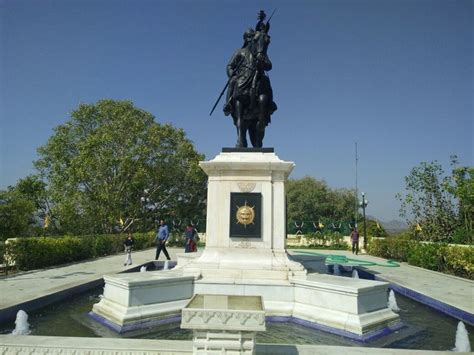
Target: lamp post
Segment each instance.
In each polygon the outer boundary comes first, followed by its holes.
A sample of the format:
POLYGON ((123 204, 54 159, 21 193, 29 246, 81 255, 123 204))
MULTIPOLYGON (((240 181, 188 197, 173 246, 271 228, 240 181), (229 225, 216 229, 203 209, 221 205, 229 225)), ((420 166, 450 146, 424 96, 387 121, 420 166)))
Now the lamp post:
POLYGON ((359 206, 363 209, 363 219, 364 237, 364 250, 367 250, 367 242, 366 223, 366 219, 365 208, 366 208, 368 204, 368 200, 365 199, 365 193, 363 192, 361 193, 362 197, 362 201, 359 202, 359 206))
POLYGON ((146 188, 143 192, 143 196, 140 199, 141 205, 142 203, 143 213, 143 225, 144 231, 142 232, 146 233, 147 225, 147 220, 146 215, 147 207, 150 201, 150 200, 148 197, 149 190, 147 189, 146 188))

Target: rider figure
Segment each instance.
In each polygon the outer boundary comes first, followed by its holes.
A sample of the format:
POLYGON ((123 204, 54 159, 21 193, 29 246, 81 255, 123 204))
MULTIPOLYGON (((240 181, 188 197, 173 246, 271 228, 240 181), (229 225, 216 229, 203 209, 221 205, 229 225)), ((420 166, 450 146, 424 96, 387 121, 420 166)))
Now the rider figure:
POLYGON ((245 73, 247 76, 250 72, 250 68, 252 65, 251 60, 252 62, 251 54, 248 47, 253 39, 255 32, 252 28, 248 28, 243 35, 244 42, 243 46, 234 53, 232 57, 227 66, 227 75, 230 79, 226 97, 226 103, 224 106, 224 112, 226 116, 233 112, 232 101, 236 87, 237 80, 238 76, 245 73))

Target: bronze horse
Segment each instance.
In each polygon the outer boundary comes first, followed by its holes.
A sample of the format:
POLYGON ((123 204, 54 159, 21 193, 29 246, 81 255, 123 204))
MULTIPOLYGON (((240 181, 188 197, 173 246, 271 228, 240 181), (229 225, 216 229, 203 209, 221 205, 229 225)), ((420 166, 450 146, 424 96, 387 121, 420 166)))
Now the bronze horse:
POLYGON ((265 72, 272 69, 272 64, 267 55, 267 49, 271 39, 265 31, 259 31, 255 32, 252 28, 244 32, 244 45, 234 53, 227 67, 227 73, 229 77, 229 85, 227 93, 227 101, 224 107, 224 111, 226 115, 231 114, 237 130, 237 142, 236 147, 245 149, 248 145, 246 136, 248 131, 252 146, 258 148, 262 147, 265 131, 265 127, 270 123, 271 115, 276 109, 276 105, 273 101, 273 94, 269 78, 265 72))

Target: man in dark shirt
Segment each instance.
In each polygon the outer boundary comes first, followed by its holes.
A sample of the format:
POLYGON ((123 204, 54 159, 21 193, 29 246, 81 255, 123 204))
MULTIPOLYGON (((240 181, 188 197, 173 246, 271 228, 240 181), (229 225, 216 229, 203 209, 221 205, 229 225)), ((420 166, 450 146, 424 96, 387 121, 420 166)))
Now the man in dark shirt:
POLYGON ((160 226, 157 232, 155 240, 157 247, 155 259, 157 261, 162 249, 168 261, 169 260, 171 260, 165 245, 167 240, 169 236, 169 231, 168 227, 163 220, 160 221, 160 226))
POLYGON ((358 255, 359 247, 359 234, 357 230, 357 228, 353 228, 350 236, 352 244, 352 253, 358 255))

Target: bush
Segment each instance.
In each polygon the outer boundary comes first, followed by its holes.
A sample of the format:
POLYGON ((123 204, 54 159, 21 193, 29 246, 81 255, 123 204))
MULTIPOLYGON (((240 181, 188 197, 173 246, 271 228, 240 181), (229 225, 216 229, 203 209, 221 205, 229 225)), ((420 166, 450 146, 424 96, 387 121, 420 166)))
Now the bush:
POLYGON ((4 263, 5 253, 6 252, 5 243, 4 241, 0 241, 0 264, 3 264, 4 263))
POLYGON ((463 227, 458 227, 454 232, 452 240, 453 240, 453 243, 458 244, 471 244, 473 241, 473 237, 472 232, 470 232, 467 228, 463 227))
POLYGON ((314 232, 316 233, 311 233, 304 236, 310 241, 308 247, 313 248, 329 249, 342 250, 347 250, 350 246, 344 241, 344 237, 340 233, 336 232, 329 233, 323 234, 319 232, 314 232))
POLYGON ((409 244, 407 259, 408 263, 412 265, 436 271, 441 271, 445 270, 443 256, 446 246, 445 244, 431 243, 425 243, 413 242, 409 244))
POLYGON ((369 254, 389 259, 408 262, 411 265, 417 266, 428 269, 471 279, 474 279, 474 248, 469 246, 452 246, 440 243, 432 243, 409 240, 405 237, 398 237, 396 238, 389 238, 372 240, 368 247, 369 254))
POLYGON ((445 266, 448 273, 467 278, 474 279, 474 252, 472 247, 450 246, 446 248, 446 257, 445 266))
MULTIPOLYGON (((26 238, 19 238, 10 242, 8 252, 12 257, 19 269, 24 270, 28 270, 74 262, 103 256, 116 254, 123 251, 123 243, 125 239, 125 235, 91 235, 89 236, 40 237, 26 238)), ((134 248, 137 250, 148 248, 154 245, 154 233, 138 234, 134 236, 135 243, 134 248)))

